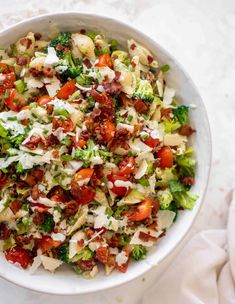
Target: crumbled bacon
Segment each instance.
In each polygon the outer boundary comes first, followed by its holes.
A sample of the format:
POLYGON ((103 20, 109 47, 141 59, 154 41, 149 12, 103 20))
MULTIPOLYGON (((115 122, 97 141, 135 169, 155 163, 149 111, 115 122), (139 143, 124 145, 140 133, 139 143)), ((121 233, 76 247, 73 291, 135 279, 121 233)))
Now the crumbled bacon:
POLYGON ((28 184, 28 185, 33 186, 38 182, 42 180, 44 173, 41 169, 32 169, 27 175, 24 181, 28 184))
POLYGON ((53 147, 57 146, 60 142, 59 141, 57 137, 53 134, 51 134, 47 137, 46 142, 46 146, 53 147))
POLYGON ((119 80, 120 76, 121 76, 121 72, 117 71, 115 71, 115 80, 119 80))
POLYGON ((0 240, 5 240, 9 238, 11 233, 11 231, 7 224, 6 224, 2 222, 1 224, 0 222, 0 240))
POLYGON ((38 136, 32 135, 28 141, 24 144, 22 145, 24 146, 31 150, 35 150, 40 142, 42 141, 42 138, 38 136))
POLYGON ((21 209, 22 205, 22 203, 18 200, 13 200, 10 204, 9 206, 13 213, 15 214, 21 209))
POLYGON ((187 176, 182 179, 182 183, 186 186, 190 186, 194 184, 195 182, 195 178, 192 176, 187 176))
POLYGON ((145 233, 142 231, 140 231, 139 236, 140 240, 142 240, 144 242, 153 241, 153 242, 157 241, 157 238, 152 236, 149 234, 145 233))
POLYGON ((87 58, 83 60, 84 65, 88 68, 91 68, 92 66, 92 65, 89 59, 87 58))
POLYGON ((138 113, 142 114, 146 114, 148 111, 148 106, 143 102, 141 98, 139 98, 135 101, 134 106, 134 107, 138 113))
POLYGON ((125 93, 121 93, 121 95, 120 93, 118 97, 120 102, 120 103, 122 107, 133 106, 133 101, 132 99, 127 97, 125 93))
POLYGON ((3 188, 6 184, 8 180, 7 175, 5 175, 1 170, 0 173, 0 190, 3 189, 3 188))
POLYGON ((183 125, 179 131, 179 134, 185 136, 189 136, 193 134, 195 131, 196 133, 195 129, 194 129, 188 124, 184 124, 186 125, 183 125))
POLYGON ((164 108, 166 109, 161 109, 161 121, 164 117, 165 118, 170 121, 172 120, 173 116, 172 112, 172 108, 164 108))
POLYGON ((84 261, 80 259, 80 260, 77 261, 78 266, 83 270, 86 271, 91 271, 95 265, 95 263, 94 259, 92 259, 84 261))
POLYGON ((148 54, 147 59, 149 64, 151 64, 153 61, 153 57, 149 55, 148 54))
POLYGON ((33 200, 35 200, 39 199, 40 193, 39 189, 37 184, 35 185, 34 185, 31 191, 31 196, 33 200))
POLYGON ((54 70, 48 67, 44 67, 46 68, 43 68, 42 73, 43 73, 45 77, 52 78, 54 74, 53 71, 54 70))
POLYGON ((29 71, 30 75, 31 73, 33 77, 39 77, 43 76, 43 72, 38 70, 35 68, 30 68, 29 71))
POLYGON ((17 243, 22 246, 25 245, 29 244, 31 242, 32 238, 33 237, 28 237, 21 235, 17 235, 15 238, 17 243))
POLYGON ((32 40, 29 38, 25 37, 21 39, 20 40, 20 44, 26 47, 26 49, 29 49, 32 43, 32 40))
POLYGON ((116 94, 121 88, 122 87, 120 83, 114 80, 115 81, 104 83, 103 82, 103 86, 106 92, 110 94, 116 94))
POLYGON ((85 29, 81 29, 80 32, 81 34, 85 34, 86 32, 86 30, 85 29))
POLYGON ((33 222, 35 225, 39 225, 44 223, 45 219, 45 215, 44 212, 39 212, 37 209, 34 213, 33 218, 33 222))
POLYGON ((108 245, 112 248, 118 247, 119 245, 119 241, 117 236, 115 235, 114 235, 109 239, 107 241, 108 245))
POLYGON ((127 129, 119 129, 121 130, 116 130, 115 133, 114 137, 108 145, 108 146, 112 152, 113 151, 119 146, 126 150, 129 149, 129 145, 127 143, 128 140, 130 139, 131 135, 127 129))
POLYGON ((35 40, 40 40, 42 36, 39 32, 35 33, 34 34, 35 40))
POLYGON ((66 204, 64 210, 63 209, 65 217, 69 217, 75 215, 79 207, 79 203, 77 201, 73 200, 72 200, 67 203, 66 204))
POLYGON ((17 56, 16 63, 21 66, 25 65, 29 63, 29 59, 31 59, 29 57, 21 56, 19 56, 18 58, 17 56))
POLYGON ((104 264, 106 264, 108 262, 109 254, 110 254, 109 252, 109 248, 105 246, 101 246, 97 249, 96 254, 96 259, 100 262, 104 264))
POLYGON ((134 43, 133 42, 130 46, 130 49, 133 50, 136 48, 136 44, 134 43))

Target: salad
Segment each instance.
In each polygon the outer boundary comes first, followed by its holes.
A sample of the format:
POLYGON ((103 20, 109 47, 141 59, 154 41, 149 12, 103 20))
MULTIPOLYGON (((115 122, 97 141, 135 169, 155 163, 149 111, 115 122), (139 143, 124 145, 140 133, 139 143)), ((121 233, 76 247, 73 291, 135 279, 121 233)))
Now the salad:
POLYGON ((188 106, 178 104, 174 89, 166 84, 165 75, 170 68, 167 64, 161 66, 148 49, 132 39, 128 40, 126 49, 120 47, 115 39, 107 39, 101 34, 82 29, 76 33, 61 32, 49 40, 43 40, 41 34, 30 32, 5 50, 0 50, 0 250, 8 261, 34 273, 41 266, 53 272, 64 263, 86 278, 93 278, 102 268, 108 276, 113 271, 126 272, 129 264, 146 258, 148 252, 166 233, 177 217, 179 210, 192 209, 198 197, 190 192, 190 187, 194 184, 196 162, 189 141, 195 130, 190 126, 188 106))

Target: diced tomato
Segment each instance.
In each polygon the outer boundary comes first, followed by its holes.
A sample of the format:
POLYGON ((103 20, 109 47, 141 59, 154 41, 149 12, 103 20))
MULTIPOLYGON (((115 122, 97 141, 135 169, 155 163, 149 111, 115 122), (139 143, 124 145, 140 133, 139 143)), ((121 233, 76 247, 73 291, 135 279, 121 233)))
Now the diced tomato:
POLYGON ((40 241, 40 247, 43 253, 50 251, 52 248, 56 248, 60 246, 61 245, 61 241, 57 241, 53 240, 50 236, 44 236, 46 235, 42 236, 41 240, 40 241))
POLYGON ((134 211, 131 211, 127 213, 128 218, 132 221, 140 221, 144 220, 150 216, 152 212, 153 204, 153 202, 148 198, 145 199, 145 200, 138 205, 134 211))
POLYGON ((13 200, 10 204, 9 206, 13 213, 15 214, 21 209, 22 205, 22 203, 18 200, 13 200))
POLYGON ((53 98, 48 95, 44 95, 40 97, 39 98, 37 102, 38 105, 41 106, 45 105, 50 102, 53 98))
POLYGON ((89 181, 91 178, 93 174, 94 170, 95 169, 89 168, 85 168, 80 170, 74 175, 73 181, 77 183, 80 181, 84 180, 89 179, 86 183, 87 185, 89 182, 89 181))
POLYGON ((13 111, 18 112, 19 112, 22 107, 22 101, 18 98, 17 97, 17 93, 16 89, 13 88, 9 90, 9 95, 8 97, 4 99, 4 102, 7 108, 13 111))
POLYGON ((110 253, 109 252, 109 248, 106 246, 101 246, 97 249, 96 254, 96 259, 100 262, 104 264, 107 264, 110 253))
POLYGON ((125 176, 125 177, 129 177, 131 173, 133 173, 135 169, 135 160, 133 156, 131 157, 125 157, 119 164, 119 168, 118 175, 125 176))
POLYGON ((14 72, 14 67, 8 65, 4 63, 0 63, 0 73, 5 74, 7 74, 11 72, 14 72))
POLYGON ((171 168, 173 165, 173 153, 170 147, 166 146, 163 146, 157 153, 157 155, 160 160, 159 164, 160 168, 171 168))
POLYGON ((118 181, 128 182, 128 179, 126 177, 118 175, 108 175, 107 177, 108 181, 113 185, 110 188, 111 191, 119 196, 126 196, 128 193, 130 189, 130 187, 118 186, 115 185, 115 182, 118 181))
POLYGON ((115 135, 115 126, 112 122, 108 121, 106 121, 101 125, 100 130, 100 132, 103 139, 106 143, 110 142, 113 138, 115 135))
POLYGON ((69 81, 62 86, 62 87, 57 94, 57 97, 60 99, 65 99, 65 100, 67 99, 77 90, 76 83, 74 80, 71 80, 69 81))
POLYGON ((65 119, 61 117, 53 117, 52 122, 52 126, 54 130, 59 129, 57 128, 62 128, 64 132, 71 132, 74 128, 74 124, 72 120, 68 118, 65 119))
POLYGON ((134 106, 134 107, 138 113, 142 114, 146 114, 148 112, 148 108, 146 104, 143 102, 141 98, 139 98, 135 101, 134 106))
POLYGON ((10 249, 9 249, 5 252, 5 256, 8 261, 14 264, 16 264, 20 265, 23 269, 26 269, 32 262, 31 258, 30 257, 30 251, 23 248, 19 246, 17 246, 10 249))
POLYGON ((144 140, 143 141, 144 143, 150 147, 154 149, 159 143, 160 141, 158 138, 154 139, 156 138, 152 138, 150 135, 144 140))
POLYGON ((99 55, 98 62, 94 65, 97 67, 103 67, 108 66, 106 67, 112 68, 112 62, 111 58, 109 54, 106 53, 104 54, 100 56, 99 55))
POLYGON ((90 203, 94 198, 95 196, 95 187, 89 186, 85 186, 87 187, 83 187, 78 191, 78 195, 75 198, 78 203, 83 205, 86 204, 90 203))

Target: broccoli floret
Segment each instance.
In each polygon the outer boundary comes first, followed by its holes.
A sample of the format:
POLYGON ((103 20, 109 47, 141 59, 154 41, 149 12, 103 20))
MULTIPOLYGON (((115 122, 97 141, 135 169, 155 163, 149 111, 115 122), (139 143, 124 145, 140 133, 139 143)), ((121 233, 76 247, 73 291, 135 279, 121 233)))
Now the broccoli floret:
POLYGON ((61 75, 65 78, 71 78, 73 79, 80 75, 83 69, 83 68, 82 64, 80 60, 76 60, 76 65, 72 57, 72 53, 70 51, 64 54, 66 55, 63 58, 63 64, 68 67, 61 75))
POLYGON ((67 244, 63 244, 59 249, 57 252, 57 258, 67 264, 69 264, 70 260, 69 259, 69 246, 67 244))
POLYGON ((39 225, 42 230, 47 233, 49 233, 53 230, 55 223, 53 219, 53 216, 50 214, 46 214, 45 218, 44 223, 43 223, 39 225))
POLYGON ((59 57, 62 57, 64 53, 64 52, 63 48, 69 48, 71 44, 71 34, 67 32, 60 32, 56 38, 52 39, 50 44, 48 45, 55 48, 59 57), (62 50, 59 50, 61 49, 57 46, 61 46, 63 47, 62 50))
POLYGON ((197 196, 191 193, 178 181, 170 181, 169 186, 170 184, 170 190, 175 201, 178 205, 185 209, 192 209, 194 206, 197 199, 197 196))
POLYGON ((157 192, 157 198, 160 204, 160 208, 162 209, 166 209, 169 208, 170 205, 173 200, 173 197, 170 191, 168 190, 170 189, 164 189, 166 190, 161 190, 157 192))
POLYGON ((148 102, 152 102, 154 98, 153 93, 153 89, 150 83, 146 80, 143 80, 141 79, 137 82, 137 86, 135 91, 133 95, 133 96, 135 99, 140 98, 144 101, 148 102))
POLYGON ((78 253, 77 253, 73 259, 73 262, 75 262, 79 260, 81 260, 86 261, 91 259, 94 255, 94 254, 89 248, 85 248, 83 249, 78 253))
POLYGON ((130 239, 131 239, 129 235, 125 234, 121 234, 118 238, 119 245, 121 246, 125 246, 129 244, 130 243, 130 239))
POLYGON ((177 179, 177 178, 174 172, 175 168, 175 166, 171 167, 173 168, 166 168, 163 170, 160 169, 160 171, 157 182, 156 181, 156 186, 159 187, 167 187, 169 183, 169 181, 177 179))
POLYGON ((196 161, 195 159, 191 157, 187 157, 183 155, 181 156, 176 157, 176 162, 179 167, 179 169, 180 175, 185 176, 193 176, 195 175, 196 161))
POLYGON ((187 124, 189 121, 189 108, 187 106, 183 105, 182 105, 180 106, 179 106, 175 109, 173 109, 173 113, 175 118, 178 120, 181 125, 187 124))
POLYGON ((131 253, 131 257, 135 260, 137 261, 143 259, 145 259, 147 254, 147 249, 142 245, 134 245, 134 247, 131 253))

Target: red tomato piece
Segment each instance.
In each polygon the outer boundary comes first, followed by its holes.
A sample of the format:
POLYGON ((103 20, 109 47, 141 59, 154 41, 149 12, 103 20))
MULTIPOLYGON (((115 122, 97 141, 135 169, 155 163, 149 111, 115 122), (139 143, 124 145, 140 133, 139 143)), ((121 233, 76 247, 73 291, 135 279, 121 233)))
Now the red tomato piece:
MULTIPOLYGON (((94 170, 95 169, 89 168, 85 168, 80 170, 74 175, 73 181, 77 183, 80 181, 87 179, 91 180, 89 179, 92 177, 94 170)), ((88 184, 89 180, 88 182, 85 184, 88 184)))
POLYGON ((170 147, 166 146, 163 146, 157 153, 157 155, 160 160, 159 164, 160 168, 171 168, 173 165, 173 153, 170 147))
POLYGON ((90 203, 94 198, 95 196, 95 187, 90 186, 86 186, 86 187, 80 189, 78 193, 78 196, 75 198, 78 203, 83 205, 86 204, 90 203))
POLYGON ((144 140, 143 141, 144 143, 150 147, 154 149, 159 143, 160 141, 158 138, 154 139, 156 138, 152 138, 150 135, 144 140))
POLYGON ((131 173, 133 173, 135 169, 135 160, 133 156, 129 157, 125 157, 119 164, 119 168, 118 175, 125 176, 125 177, 129 177, 131 173))
POLYGON ((67 99, 77 90, 76 83, 74 80, 71 80, 69 81, 62 86, 62 87, 57 94, 57 97, 60 99, 65 99, 65 100, 67 99))
POLYGON ((126 177, 118 175, 108 175, 107 178, 108 180, 112 185, 110 189, 111 191, 119 196, 126 196, 128 193, 130 189, 130 188, 128 185, 127 187, 121 186, 117 186, 117 181, 126 182, 128 182, 128 179, 126 177))
POLYGON ((8 249, 5 253, 6 260, 14 264, 18 264, 19 265, 24 269, 26 269, 32 262, 31 258, 30 257, 30 251, 23 248, 19 246, 17 246, 10 249, 8 249))
POLYGON ((52 248, 56 248, 60 246, 62 242, 61 241, 57 241, 53 240, 50 236, 44 236, 46 235, 42 236, 41 240, 40 241, 40 247, 43 253, 50 251, 52 248))
POLYGON ((57 128, 62 128, 64 132, 71 132, 74 128, 74 124, 72 120, 68 118, 64 119, 61 117, 53 117, 52 122, 52 126, 54 130, 59 129, 57 128))
POLYGON ((11 72, 12 73, 4 74, 3 73, 2 78, 0 86, 0 94, 4 93, 7 89, 12 89, 14 87, 14 83, 16 80, 16 78, 15 73, 11 72))
POLYGON ((112 122, 108 121, 106 121, 102 124, 104 125, 101 125, 100 130, 101 135, 104 141, 107 143, 111 141, 115 135, 115 126, 112 122))
POLYGON ((54 201, 63 203, 67 202, 69 200, 67 195, 64 189, 59 186, 55 186, 50 192, 49 194, 49 198, 54 201))
POLYGON ((15 214, 21 209, 22 205, 22 203, 18 200, 13 200, 10 204, 9 206, 13 213, 15 214))
POLYGON ((39 98, 37 102, 39 106, 41 106, 45 105, 50 102, 53 98, 48 95, 44 95, 40 97, 39 98))
POLYGON ((17 99, 17 93, 16 89, 13 88, 9 90, 9 95, 8 97, 4 99, 4 102, 7 108, 13 111, 18 112, 19 112, 22 107, 22 103, 19 99, 18 97, 17 99))
POLYGON ((103 67, 108 66, 106 67, 112 68, 112 62, 111 58, 109 54, 106 53, 104 54, 100 56, 99 55, 98 62, 94 65, 98 67, 103 67))
POLYGON ((127 212, 127 215, 131 221, 140 221, 144 220, 150 216, 152 212, 153 206, 153 202, 148 198, 147 198, 136 207, 135 211, 130 211, 129 215, 127 212))

